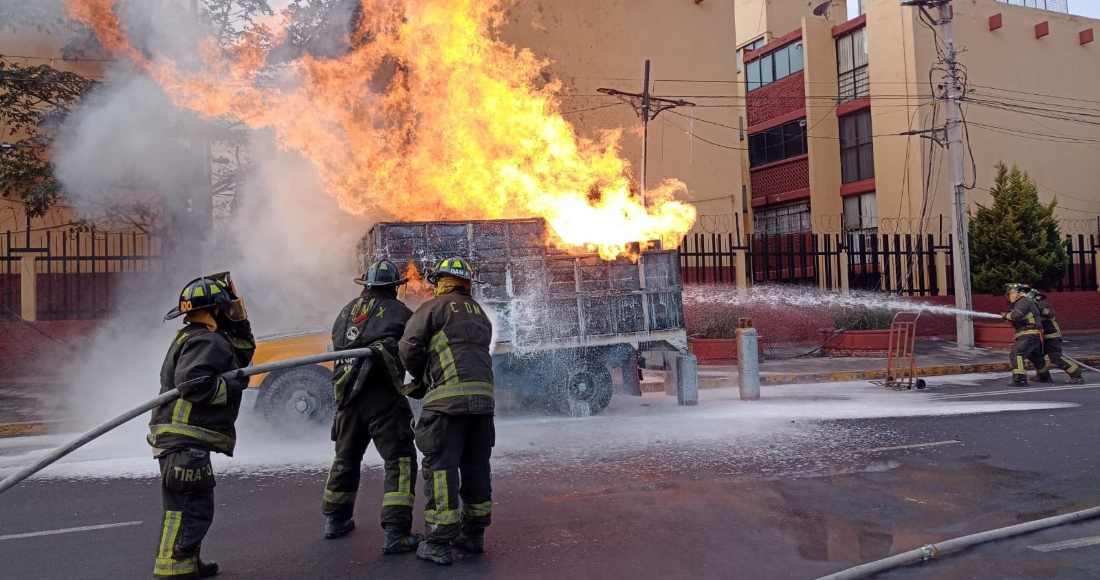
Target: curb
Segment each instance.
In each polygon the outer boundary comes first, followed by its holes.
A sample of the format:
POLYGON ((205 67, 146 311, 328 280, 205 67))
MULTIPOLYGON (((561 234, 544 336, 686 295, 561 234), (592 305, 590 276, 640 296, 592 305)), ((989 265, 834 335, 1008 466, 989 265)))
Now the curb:
POLYGON ((0 438, 9 438, 50 434, 50 425, 57 425, 61 421, 32 421, 30 422, 8 423, 0 423, 0 438))

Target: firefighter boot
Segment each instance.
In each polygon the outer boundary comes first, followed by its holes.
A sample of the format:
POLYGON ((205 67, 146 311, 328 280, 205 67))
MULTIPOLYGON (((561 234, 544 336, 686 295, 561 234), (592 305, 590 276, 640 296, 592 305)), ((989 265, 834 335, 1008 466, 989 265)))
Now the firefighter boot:
POLYGON ((1069 378, 1066 380, 1066 384, 1083 384, 1083 379, 1081 371, 1078 369, 1076 373, 1070 374, 1069 378))
POLYGON ((203 560, 199 559, 197 563, 198 573, 198 578, 206 578, 214 576, 219 572, 219 565, 214 562, 204 562, 203 560))
POLYGON ((407 529, 401 528, 392 524, 386 524, 385 529, 384 543, 382 550, 384 554, 397 554, 416 550, 418 545, 423 541, 423 536, 419 534, 413 534, 407 529))
POLYGON ((462 530, 459 536, 452 543, 452 545, 468 553, 476 553, 474 554, 484 553, 484 530, 473 532, 469 532, 462 530))
POLYGON ((1039 371, 1037 375, 1036 380, 1040 383, 1053 384, 1053 379, 1048 369, 1044 369, 1039 371))
POLYGON ((1008 382, 1008 386, 1020 387, 1024 387, 1028 386, 1028 380, 1026 375, 1021 375, 1013 374, 1012 379, 1008 382))
POLYGON ((325 539, 332 539, 341 537, 354 529, 355 524, 353 519, 341 519, 330 516, 326 518, 324 533, 325 539))
POLYGON ((433 562, 442 565, 451 565, 453 562, 453 554, 449 543, 440 543, 424 541, 418 545, 416 551, 417 557, 420 559, 433 562))

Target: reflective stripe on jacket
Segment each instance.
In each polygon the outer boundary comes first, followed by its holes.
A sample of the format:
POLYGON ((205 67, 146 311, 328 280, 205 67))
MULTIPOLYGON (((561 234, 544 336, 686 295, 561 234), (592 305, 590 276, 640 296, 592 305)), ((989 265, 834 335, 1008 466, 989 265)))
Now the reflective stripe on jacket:
POLYGON ((181 447, 199 447, 223 453, 231 456, 235 445, 235 423, 241 404, 242 385, 232 385, 217 375, 241 368, 250 363, 254 348, 251 337, 230 337, 222 332, 210 330, 202 324, 192 323, 177 331, 161 369, 161 394, 177 387, 181 395, 179 399, 162 405, 153 410, 147 440, 157 451, 181 447))
POLYGON ((1049 303, 1045 301, 1036 301, 1036 305, 1039 310, 1041 316, 1043 333, 1045 338, 1062 338, 1060 327, 1056 320, 1056 313, 1049 303))
POLYGON ((480 306, 465 289, 457 288, 423 304, 410 319, 400 344, 400 356, 408 371, 429 388, 424 400, 424 409, 453 414, 491 414, 495 411, 492 362, 490 351, 492 324, 480 306))
POLYGON ((1026 297, 1020 296, 1012 305, 1012 309, 1006 313, 1005 318, 1011 322, 1015 329, 1015 338, 1020 338, 1026 336, 1040 336, 1040 326, 1041 316, 1037 307, 1033 301, 1026 297))

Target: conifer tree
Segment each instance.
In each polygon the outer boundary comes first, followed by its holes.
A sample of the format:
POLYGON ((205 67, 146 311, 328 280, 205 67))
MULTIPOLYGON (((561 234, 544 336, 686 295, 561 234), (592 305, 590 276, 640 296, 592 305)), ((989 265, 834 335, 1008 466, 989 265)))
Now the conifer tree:
POLYGON ((1057 198, 1045 205, 1039 202, 1037 185, 1015 165, 1010 170, 1004 163, 998 163, 995 183, 991 191, 993 202, 988 208, 977 203, 977 212, 969 213, 969 240, 973 292, 984 294, 1001 294, 1005 283, 1016 282, 1024 283, 1043 289, 1050 289, 1058 285, 1067 272, 1069 259, 1054 213, 1057 198))

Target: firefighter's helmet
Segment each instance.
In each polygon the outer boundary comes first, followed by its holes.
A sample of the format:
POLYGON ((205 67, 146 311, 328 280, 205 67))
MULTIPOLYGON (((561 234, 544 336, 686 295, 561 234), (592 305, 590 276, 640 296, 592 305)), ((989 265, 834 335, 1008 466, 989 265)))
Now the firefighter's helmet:
POLYGON ((174 319, 190 312, 220 308, 227 310, 230 302, 234 299, 227 284, 212 277, 202 277, 193 280, 184 287, 179 296, 179 304, 165 316, 164 321, 174 319))
POLYGON ((1033 289, 1028 295, 1034 300, 1044 300, 1047 298, 1046 294, 1042 291, 1037 289, 1033 289))
POLYGON ((397 286, 409 282, 407 278, 401 277, 400 273, 396 265, 392 262, 388 260, 380 260, 371 264, 366 272, 361 277, 354 280, 356 284, 372 287, 397 286))
POLYGON ((474 277, 473 269, 467 261, 459 257, 451 257, 441 261, 436 268, 427 274, 427 278, 430 283, 434 284, 438 283, 439 278, 445 276, 449 276, 472 282, 474 277))
POLYGON ((1008 294, 1014 292, 1021 294, 1026 294, 1032 289, 1027 284, 1017 283, 1006 283, 1005 286, 1005 293, 1008 294))

